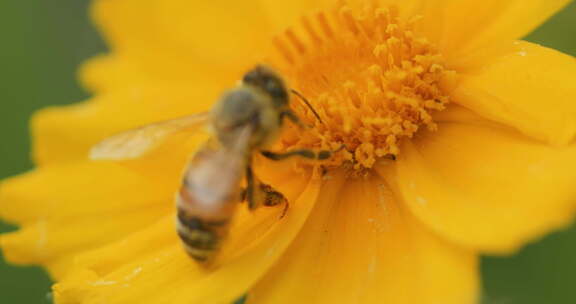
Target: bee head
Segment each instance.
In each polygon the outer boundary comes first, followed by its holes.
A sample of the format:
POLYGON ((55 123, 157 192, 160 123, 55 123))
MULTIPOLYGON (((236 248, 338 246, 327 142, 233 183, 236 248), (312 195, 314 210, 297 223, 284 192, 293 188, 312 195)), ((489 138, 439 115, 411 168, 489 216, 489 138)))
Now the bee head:
POLYGON ((288 105, 288 93, 285 85, 280 76, 271 69, 263 65, 259 65, 254 68, 245 74, 242 80, 243 84, 255 87, 263 91, 270 96, 271 96, 277 107, 283 107, 288 105))

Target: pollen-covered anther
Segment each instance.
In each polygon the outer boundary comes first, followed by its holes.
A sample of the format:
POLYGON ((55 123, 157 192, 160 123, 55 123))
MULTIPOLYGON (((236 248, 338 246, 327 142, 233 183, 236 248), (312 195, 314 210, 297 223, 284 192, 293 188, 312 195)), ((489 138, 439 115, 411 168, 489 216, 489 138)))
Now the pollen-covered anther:
POLYGON ((347 163, 357 170, 370 169, 380 158, 393 158, 399 154, 401 141, 412 138, 421 129, 435 130, 437 126, 433 119, 433 112, 443 110, 450 101, 448 92, 455 78, 455 72, 445 68, 442 58, 433 45, 414 31, 418 18, 402 19, 395 7, 354 10, 347 7, 342 7, 336 10, 302 18, 302 26, 289 29, 275 40, 278 56, 277 64, 292 86, 306 96, 323 121, 316 119, 310 109, 295 100, 292 104, 298 115, 312 128, 303 132, 295 128, 288 129, 282 140, 283 148, 287 150, 298 148, 323 149, 339 149, 343 144, 346 148, 327 161, 326 166, 340 166, 347 163))

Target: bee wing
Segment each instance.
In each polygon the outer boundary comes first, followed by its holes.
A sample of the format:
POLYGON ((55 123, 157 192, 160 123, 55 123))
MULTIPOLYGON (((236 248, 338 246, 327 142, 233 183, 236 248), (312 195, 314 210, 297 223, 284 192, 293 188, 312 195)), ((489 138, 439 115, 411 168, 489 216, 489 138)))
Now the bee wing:
POLYGON ((249 155, 249 144, 252 133, 252 126, 247 126, 234 137, 233 142, 228 143, 228 148, 222 147, 215 149, 211 149, 206 147, 198 152, 191 161, 185 173, 185 186, 187 191, 196 205, 191 207, 197 208, 197 212, 211 214, 224 212, 229 213, 234 206, 225 203, 236 201, 240 185, 240 182, 244 175, 249 155))
POLYGON ((209 119, 210 114, 207 112, 194 115, 151 124, 120 133, 104 140, 93 147, 90 152, 90 158, 95 160, 100 159, 120 160, 125 159, 132 159, 141 156, 155 147, 170 136, 178 132, 188 130, 193 130, 206 124, 209 119))

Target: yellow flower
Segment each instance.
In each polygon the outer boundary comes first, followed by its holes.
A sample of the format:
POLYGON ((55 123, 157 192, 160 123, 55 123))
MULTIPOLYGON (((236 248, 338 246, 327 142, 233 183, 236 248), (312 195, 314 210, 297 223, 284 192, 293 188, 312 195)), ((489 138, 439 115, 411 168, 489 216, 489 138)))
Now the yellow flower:
POLYGON ((412 0, 351 1, 347 6, 335 0, 250 1, 98 0, 93 7, 95 18, 109 42, 111 53, 91 61, 83 68, 83 81, 96 97, 75 106, 45 109, 33 119, 35 171, 4 181, 0 190, 0 216, 23 227, 0 238, 6 259, 18 264, 43 264, 57 281, 54 294, 58 303, 229 303, 248 292, 248 303, 475 303, 479 296, 478 254, 507 254, 548 232, 571 223, 576 205, 576 104, 576 61, 571 57, 538 45, 518 40, 566 4, 568 0, 454 0, 434 1, 412 0), (324 164, 327 172, 322 176, 302 160, 275 162, 257 159, 256 174, 287 196, 291 205, 285 217, 278 219, 282 208, 263 208, 252 214, 243 209, 238 213, 218 269, 206 272, 185 254, 175 234, 173 197, 189 154, 206 138, 206 134, 179 134, 143 158, 127 161, 89 161, 86 154, 92 145, 113 133, 147 123, 203 111, 244 72, 260 61, 279 69, 290 85, 309 98, 325 123, 317 122, 308 110, 293 100, 293 108, 312 128, 304 132, 288 125, 275 149, 347 147, 324 164))

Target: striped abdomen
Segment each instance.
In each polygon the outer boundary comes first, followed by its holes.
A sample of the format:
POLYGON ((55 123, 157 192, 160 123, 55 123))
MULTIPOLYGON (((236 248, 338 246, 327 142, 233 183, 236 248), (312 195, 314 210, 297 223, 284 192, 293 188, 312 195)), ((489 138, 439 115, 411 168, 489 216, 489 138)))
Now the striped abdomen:
POLYGON ((204 265, 210 265, 228 234, 230 223, 240 200, 240 182, 244 175, 246 168, 245 154, 234 153, 230 151, 219 149, 211 149, 203 147, 192 159, 184 175, 182 184, 177 196, 177 232, 188 254, 197 261, 204 265))
POLYGON ((177 220, 177 232, 187 253, 198 262, 203 263, 208 263, 213 257, 220 247, 221 243, 227 234, 228 224, 229 220, 224 220, 216 221, 206 220, 190 214, 186 214, 184 210, 179 208, 177 220))

